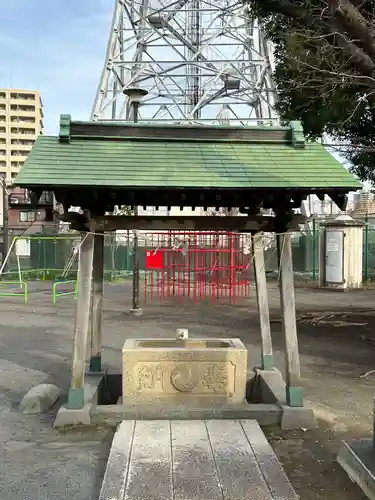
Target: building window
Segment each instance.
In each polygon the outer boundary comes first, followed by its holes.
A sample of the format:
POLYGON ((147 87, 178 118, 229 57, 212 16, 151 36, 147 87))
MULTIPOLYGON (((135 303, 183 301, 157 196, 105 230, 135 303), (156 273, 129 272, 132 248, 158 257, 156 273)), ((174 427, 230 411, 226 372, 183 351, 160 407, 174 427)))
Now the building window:
POLYGON ((6 167, 6 161, 0 161, 0 167, 6 167))
POLYGON ((34 94, 24 93, 11 93, 11 99, 16 99, 31 100, 35 100, 35 96, 34 94))
POLYGON ((19 216, 20 223, 21 222, 35 222, 36 218, 36 213, 33 211, 20 211, 19 216))
POLYGON ((15 127, 11 128, 11 133, 13 134, 30 135, 36 135, 35 129, 31 128, 27 129, 23 128, 13 128, 15 127))
MULTIPOLYGON (((23 157, 28 155, 29 151, 23 150, 12 150, 11 152, 11 156, 23 156, 23 157)), ((0 156, 1 154, 1 149, 0 151, 0 156)))
POLYGON ((4 127, 0 127, 0 133, 6 133, 6 128, 4 127))
POLYGON ((0 144, 6 144, 6 138, 0 138, 0 144))
POLYGON ((0 92, 0 98, 6 98, 6 93, 4 92, 0 92))
POLYGON ((0 110, 6 110, 6 105, 4 104, 0 104, 0 110))
POLYGON ((15 161, 16 162, 12 161, 11 163, 11 167, 14 168, 19 168, 23 166, 24 162, 20 161, 19 162, 15 161))
POLYGON ((12 111, 16 111, 31 112, 35 112, 35 106, 31 105, 24 105, 12 104, 10 107, 12 111))
MULTIPOLYGON (((30 146, 34 145, 35 141, 36 140, 28 139, 30 140, 24 139, 12 139, 11 142, 12 145, 21 145, 30 146)), ((1 139, 0 142, 1 144, 1 139)))
MULTIPOLYGON (((35 123, 35 118, 33 117, 11 116, 11 122, 14 123, 35 123)), ((0 121, 2 121, 2 117, 0 115, 0 121)), ((5 121, 5 116, 4 119, 3 121, 5 121)))
POLYGON ((6 150, 4 150, 0 149, 0 154, 1 156, 5 156, 6 154, 6 150))

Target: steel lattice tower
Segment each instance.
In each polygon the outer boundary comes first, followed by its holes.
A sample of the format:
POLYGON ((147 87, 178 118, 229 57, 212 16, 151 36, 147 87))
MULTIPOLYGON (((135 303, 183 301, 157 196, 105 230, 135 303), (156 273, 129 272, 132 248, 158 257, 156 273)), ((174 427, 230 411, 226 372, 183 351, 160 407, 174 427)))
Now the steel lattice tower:
POLYGON ((140 87, 149 91, 140 110, 140 120, 146 121, 191 122, 245 125, 256 124, 270 124, 278 118, 273 110, 274 90, 271 74, 270 54, 271 50, 269 43, 264 39, 262 27, 257 20, 251 18, 247 7, 242 1, 230 0, 116 0, 105 62, 91 116, 91 120, 127 120, 130 116, 126 97, 123 92, 127 88, 140 87))

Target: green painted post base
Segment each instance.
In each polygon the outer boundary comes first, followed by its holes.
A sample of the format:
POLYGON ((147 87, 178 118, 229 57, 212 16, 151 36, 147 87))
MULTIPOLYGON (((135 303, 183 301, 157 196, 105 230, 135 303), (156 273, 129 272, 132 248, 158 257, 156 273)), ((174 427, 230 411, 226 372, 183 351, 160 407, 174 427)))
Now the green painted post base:
POLYGON ((293 407, 303 407, 303 388, 301 387, 288 387, 287 385, 286 390, 286 397, 287 405, 293 407))
POLYGON ((102 371, 101 366, 101 355, 99 354, 100 355, 93 356, 90 358, 89 367, 89 372, 92 373, 99 373, 102 371))
POLYGON ((84 388, 69 388, 68 397, 68 401, 66 405, 67 410, 68 409, 80 409, 84 407, 84 388))
POLYGON ((268 370, 274 368, 274 364, 273 357, 272 355, 263 355, 262 358, 262 369, 264 370, 268 370))

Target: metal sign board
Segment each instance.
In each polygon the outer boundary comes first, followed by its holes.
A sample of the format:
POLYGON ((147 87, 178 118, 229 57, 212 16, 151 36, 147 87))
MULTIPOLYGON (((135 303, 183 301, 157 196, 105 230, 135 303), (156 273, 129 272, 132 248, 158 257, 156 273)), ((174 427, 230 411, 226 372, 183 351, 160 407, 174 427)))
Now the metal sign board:
POLYGON ((340 284, 344 283, 344 270, 343 266, 344 250, 344 233, 341 231, 326 231, 326 282, 334 284, 340 284))

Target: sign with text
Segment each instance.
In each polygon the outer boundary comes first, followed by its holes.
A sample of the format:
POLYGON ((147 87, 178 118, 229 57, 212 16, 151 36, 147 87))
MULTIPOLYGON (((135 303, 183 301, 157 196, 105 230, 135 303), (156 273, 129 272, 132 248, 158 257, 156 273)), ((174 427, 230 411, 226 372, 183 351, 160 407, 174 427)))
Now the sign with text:
POLYGON ((155 251, 153 250, 148 250, 146 251, 145 264, 145 268, 148 269, 162 269, 163 265, 163 255, 161 251, 157 249, 155 251))

